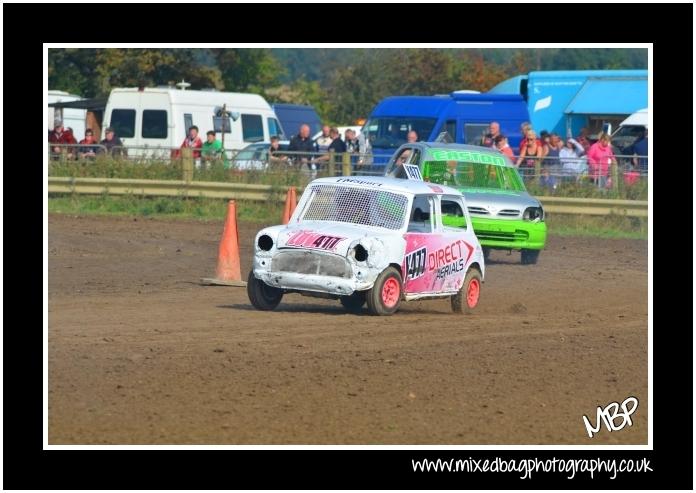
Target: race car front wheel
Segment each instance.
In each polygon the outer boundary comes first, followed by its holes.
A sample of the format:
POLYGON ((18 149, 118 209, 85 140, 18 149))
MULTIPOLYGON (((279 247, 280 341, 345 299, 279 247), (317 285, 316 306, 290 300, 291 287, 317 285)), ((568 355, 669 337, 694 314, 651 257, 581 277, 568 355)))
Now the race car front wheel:
POLYGON ((462 286, 457 294, 451 297, 451 303, 453 312, 463 314, 472 313, 478 304, 480 296, 482 281, 481 273, 476 268, 470 268, 466 275, 462 286))
POLYGON ((522 249, 521 252, 521 263, 525 265, 531 265, 537 263, 540 252, 540 250, 522 249))
POLYGON ((267 311, 275 309, 281 301, 283 294, 282 290, 268 285, 255 277, 253 271, 251 271, 248 278, 247 287, 247 291, 249 299, 253 306, 257 309, 267 311))
POLYGON ((347 296, 341 296, 340 299, 341 304, 350 312, 358 312, 362 308, 366 301, 366 291, 354 291, 351 295, 347 296))
POLYGON ((366 296, 368 308, 371 314, 376 315, 390 315, 396 312, 399 306, 402 295, 402 278, 398 270, 393 267, 388 267, 378 276, 372 288, 368 291, 366 296))

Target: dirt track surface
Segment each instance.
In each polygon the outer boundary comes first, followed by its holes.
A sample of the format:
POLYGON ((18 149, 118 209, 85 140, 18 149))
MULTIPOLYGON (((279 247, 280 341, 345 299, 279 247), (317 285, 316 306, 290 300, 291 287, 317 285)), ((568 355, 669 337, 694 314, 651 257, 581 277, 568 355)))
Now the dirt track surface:
MULTIPOLYGON (((408 302, 392 317, 346 314, 338 302, 288 294, 275 312, 258 312, 251 308, 244 288, 199 286, 198 279, 214 274, 222 224, 189 221, 49 215, 49 444, 647 444, 648 393, 647 388, 647 241, 552 237, 537 266, 520 266, 518 253, 492 252, 477 314, 463 317, 452 314, 447 300, 408 302), (590 440, 581 417, 586 414, 596 423, 596 408, 633 396, 640 401, 631 426, 611 433, 604 427, 590 440)), ((242 272, 249 272, 253 237, 262 225, 240 224, 242 272)))

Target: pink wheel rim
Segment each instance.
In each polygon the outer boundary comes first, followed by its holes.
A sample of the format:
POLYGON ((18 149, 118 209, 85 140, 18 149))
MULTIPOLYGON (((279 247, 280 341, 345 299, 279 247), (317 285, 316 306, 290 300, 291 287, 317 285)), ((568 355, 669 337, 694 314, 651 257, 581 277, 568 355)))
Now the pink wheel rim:
POLYGON ((394 277, 387 279, 383 286, 382 293, 382 301, 385 306, 390 308, 396 305, 399 299, 400 295, 400 289, 399 284, 394 277))
POLYGON ((478 279, 471 279, 468 286, 467 291, 467 303, 469 308, 474 308, 477 304, 479 299, 480 291, 480 284, 478 279))

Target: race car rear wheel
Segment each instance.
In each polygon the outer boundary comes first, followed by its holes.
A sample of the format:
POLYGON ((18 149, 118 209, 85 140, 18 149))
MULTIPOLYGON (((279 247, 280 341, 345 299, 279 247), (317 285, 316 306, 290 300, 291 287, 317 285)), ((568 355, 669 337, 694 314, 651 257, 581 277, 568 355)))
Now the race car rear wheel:
POLYGON ((478 304, 480 296, 482 281, 481 273, 476 268, 471 268, 467 273, 461 288, 457 294, 451 297, 451 303, 453 312, 463 314, 472 313, 478 304))
POLYGON ((372 288, 367 292, 366 299, 368 308, 371 314, 376 315, 390 315, 396 312, 400 304, 402 293, 402 277, 396 268, 392 267, 388 267, 378 276, 372 288))
POLYGON ((486 247, 482 247, 482 251, 484 258, 485 261, 488 261, 490 257, 491 249, 492 248, 486 247))
POLYGON ((357 312, 361 310, 366 301, 366 291, 354 291, 351 295, 347 296, 341 296, 340 299, 341 304, 350 312, 357 312))
POLYGON ((249 299, 253 306, 257 309, 267 311, 275 309, 281 301, 283 294, 282 290, 268 285, 255 277, 253 271, 251 271, 248 278, 247 285, 247 291, 249 299))
POLYGON ((521 249, 521 263, 527 265, 536 264, 540 253, 540 250, 521 249))

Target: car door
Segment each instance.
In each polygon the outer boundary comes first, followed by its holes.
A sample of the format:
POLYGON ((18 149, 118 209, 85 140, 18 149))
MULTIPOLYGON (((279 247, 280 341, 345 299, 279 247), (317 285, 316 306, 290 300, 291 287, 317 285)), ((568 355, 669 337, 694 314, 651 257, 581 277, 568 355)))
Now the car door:
POLYGON ((442 239, 445 246, 442 250, 442 254, 438 251, 436 255, 436 284, 440 291, 458 291, 463 283, 466 273, 475 253, 476 242, 469 215, 466 212, 465 204, 461 196, 453 195, 442 195, 438 197, 436 209, 440 212, 436 216, 439 221, 439 228, 442 233, 442 239))
POLYGON ((459 250, 453 251, 453 248, 467 250, 456 232, 444 231, 439 219, 439 202, 436 194, 415 195, 409 219, 409 225, 405 234, 406 246, 402 269, 404 280, 404 290, 406 294, 438 294, 444 291, 456 291, 456 282, 459 278, 454 271, 445 273, 446 266, 457 262, 452 256, 455 251, 457 258, 461 257, 459 250))

